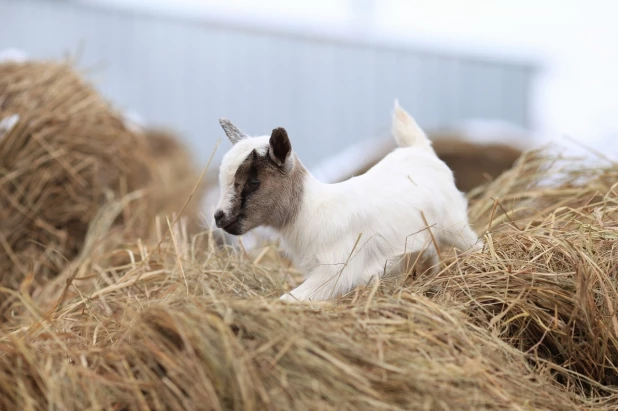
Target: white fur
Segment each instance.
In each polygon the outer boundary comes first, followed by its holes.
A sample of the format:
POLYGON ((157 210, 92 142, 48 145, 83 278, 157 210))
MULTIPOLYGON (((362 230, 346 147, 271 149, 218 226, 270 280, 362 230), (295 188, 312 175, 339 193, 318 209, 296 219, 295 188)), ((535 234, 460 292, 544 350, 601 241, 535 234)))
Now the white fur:
MULTIPOLYGON (((398 264, 406 254, 417 255, 421 252, 437 268, 438 259, 433 240, 442 250, 454 246, 463 251, 483 245, 468 225, 466 197, 455 187, 452 171, 438 158, 425 134, 416 123, 396 102, 392 122, 392 133, 399 146, 365 174, 340 183, 326 185, 307 172, 304 184, 304 192, 300 211, 293 223, 279 232, 284 247, 298 268, 307 275, 304 283, 280 298, 286 300, 323 300, 337 297, 359 285, 370 282, 398 264)), ((267 147, 267 137, 248 139, 236 144, 224 160, 221 181, 222 201, 224 205, 227 189, 238 165, 254 147, 267 147)))
POLYGON ((420 149, 431 150, 431 143, 424 132, 410 115, 400 107, 398 100, 395 100, 394 106, 392 126, 392 133, 398 146, 403 147, 416 147, 420 149))

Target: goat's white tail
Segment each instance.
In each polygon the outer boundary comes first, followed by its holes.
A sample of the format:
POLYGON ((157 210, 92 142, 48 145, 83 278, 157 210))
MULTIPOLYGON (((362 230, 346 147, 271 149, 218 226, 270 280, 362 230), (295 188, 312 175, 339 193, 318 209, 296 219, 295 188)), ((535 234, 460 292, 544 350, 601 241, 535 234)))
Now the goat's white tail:
POLYGON ((394 105, 394 109, 392 117, 392 133, 399 147, 409 147, 414 146, 418 147, 431 148, 431 142, 423 131, 416 122, 404 109, 400 107, 398 100, 396 98, 394 105))

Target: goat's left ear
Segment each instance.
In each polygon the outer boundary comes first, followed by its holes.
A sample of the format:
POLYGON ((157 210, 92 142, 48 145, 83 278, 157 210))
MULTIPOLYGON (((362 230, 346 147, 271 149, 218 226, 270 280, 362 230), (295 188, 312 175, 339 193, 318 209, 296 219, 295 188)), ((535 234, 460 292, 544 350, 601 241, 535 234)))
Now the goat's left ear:
POLYGON ((287 133, 285 129, 280 127, 273 130, 270 139, 269 143, 270 143, 269 155, 272 161, 276 163, 279 166, 283 166, 288 158, 291 152, 291 144, 287 133))
POLYGON ((228 119, 224 118, 219 119, 220 124, 230 141, 234 144, 242 140, 250 137, 245 133, 232 124, 228 119))

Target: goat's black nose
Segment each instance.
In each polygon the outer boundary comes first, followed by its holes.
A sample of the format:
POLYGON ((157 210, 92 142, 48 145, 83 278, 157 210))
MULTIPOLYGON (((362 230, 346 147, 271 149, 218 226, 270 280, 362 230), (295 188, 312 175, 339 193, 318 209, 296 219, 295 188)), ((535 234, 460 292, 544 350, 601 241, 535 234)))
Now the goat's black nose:
POLYGON ((222 210, 217 210, 214 215, 215 221, 218 227, 226 215, 225 214, 222 210))

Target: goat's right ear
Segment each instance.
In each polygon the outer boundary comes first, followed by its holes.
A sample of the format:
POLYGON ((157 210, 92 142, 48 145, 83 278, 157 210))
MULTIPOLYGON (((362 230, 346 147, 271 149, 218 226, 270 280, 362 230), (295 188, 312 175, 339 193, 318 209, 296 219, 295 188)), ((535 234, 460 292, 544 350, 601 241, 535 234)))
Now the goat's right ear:
POLYGON ((287 133, 285 129, 280 127, 273 130, 269 142, 270 147, 269 150, 269 155, 272 161, 276 163, 280 167, 284 165, 289 156, 291 152, 291 144, 287 133))
POLYGON ((230 141, 234 144, 244 139, 249 138, 249 136, 245 133, 232 124, 228 119, 224 118, 219 119, 220 124, 227 136, 230 141))

